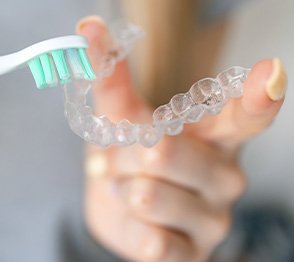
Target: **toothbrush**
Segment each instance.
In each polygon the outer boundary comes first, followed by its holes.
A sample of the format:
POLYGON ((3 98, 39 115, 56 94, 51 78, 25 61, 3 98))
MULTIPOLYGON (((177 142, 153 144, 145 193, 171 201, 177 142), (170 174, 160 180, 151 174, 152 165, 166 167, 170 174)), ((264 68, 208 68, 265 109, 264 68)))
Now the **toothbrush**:
POLYGON ((78 79, 95 80, 96 78, 95 74, 86 53, 86 48, 88 48, 88 42, 86 38, 76 35, 68 36, 55 38, 40 42, 15 53, 3 56, 0 56, 0 75, 4 74, 25 66, 28 65, 31 71, 37 86, 40 89, 44 89, 48 87, 55 87, 60 83, 65 84, 71 81, 73 76, 78 79))

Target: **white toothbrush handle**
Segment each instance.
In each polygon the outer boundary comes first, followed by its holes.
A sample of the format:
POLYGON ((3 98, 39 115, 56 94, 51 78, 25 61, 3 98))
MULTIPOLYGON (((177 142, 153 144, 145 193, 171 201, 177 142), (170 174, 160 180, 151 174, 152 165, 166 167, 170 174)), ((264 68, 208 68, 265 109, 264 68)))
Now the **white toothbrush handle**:
POLYGON ((74 48, 88 48, 89 45, 87 40, 85 37, 77 35, 73 35, 71 36, 67 36, 55 38, 40 42, 35 44, 15 53, 3 56, 0 56, 0 75, 5 74, 21 66, 26 63, 32 59, 45 53, 48 53, 55 50, 60 50, 74 48))

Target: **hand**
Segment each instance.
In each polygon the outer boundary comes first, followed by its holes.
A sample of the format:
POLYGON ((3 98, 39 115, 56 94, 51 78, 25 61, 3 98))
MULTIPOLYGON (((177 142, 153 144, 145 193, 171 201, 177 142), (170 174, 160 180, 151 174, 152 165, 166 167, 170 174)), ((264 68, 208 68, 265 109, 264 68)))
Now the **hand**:
MULTIPOLYGON (((205 261, 214 249, 226 236, 230 230, 232 206, 244 192, 246 183, 244 175, 238 164, 238 153, 242 144, 248 139, 264 130, 273 120, 282 105, 286 83, 286 77, 281 64, 278 60, 264 60, 254 66, 246 83, 244 97, 229 102, 218 116, 208 117, 198 124, 185 126, 185 130, 181 135, 174 137, 166 137, 158 145, 151 149, 146 149, 138 145, 125 148, 112 147, 108 149, 89 147, 86 162, 87 175, 85 216, 89 231, 95 239, 123 258, 134 261, 205 261)), ((128 68, 127 61, 118 64, 114 74, 93 90, 95 99, 99 100, 99 109, 112 120, 127 118, 141 122, 146 121, 151 113, 150 109, 134 91, 128 68)), ((109 38, 106 27, 100 19, 89 17, 80 22, 77 32, 86 36, 90 42, 89 54, 91 59, 97 55, 101 49, 106 48, 109 38)))

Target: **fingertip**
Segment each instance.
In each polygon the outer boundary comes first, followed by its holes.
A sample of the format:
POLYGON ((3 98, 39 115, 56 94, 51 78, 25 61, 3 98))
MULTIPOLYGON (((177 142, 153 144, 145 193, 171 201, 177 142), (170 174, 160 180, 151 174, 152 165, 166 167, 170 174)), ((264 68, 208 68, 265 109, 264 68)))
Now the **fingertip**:
MULTIPOLYGON (((106 77, 100 82, 98 82, 100 88, 96 88, 94 92, 94 96, 99 102, 99 108, 103 110, 104 113, 113 120, 118 118, 125 114, 130 112, 134 113, 134 108, 139 107, 141 100, 139 100, 132 88, 132 83, 127 61, 124 60, 114 65, 114 71, 110 76, 106 77)), ((109 67, 111 63, 107 63, 103 60, 106 56, 108 60, 108 55, 114 46, 115 38, 114 40, 106 24, 100 16, 87 16, 78 22, 76 28, 77 33, 86 37, 89 42, 89 47, 87 50, 90 60, 95 72, 99 72, 101 70, 101 65, 105 62, 105 70, 109 67)))
POLYGON ((76 28, 76 32, 79 33, 83 33, 84 30, 88 28, 95 27, 95 29, 99 28, 103 30, 106 30, 106 25, 104 21, 101 17, 93 15, 91 16, 87 16, 83 18, 77 23, 76 28))
POLYGON ((244 85, 244 96, 242 100, 242 104, 244 108, 249 115, 257 115, 262 114, 266 112, 272 108, 275 110, 281 106, 286 89, 286 74, 283 65, 279 59, 267 59, 261 61, 254 65, 251 71, 247 80, 244 85))
MULTIPOLYGON (((98 49, 103 52, 104 49, 110 45, 111 45, 112 41, 106 24, 102 18, 98 16, 87 16, 78 22, 76 28, 76 32, 81 35, 85 36, 89 41, 90 45, 90 49, 92 49, 96 50, 98 49)), ((90 51, 91 54, 91 50, 90 51)))
POLYGON ((95 71, 98 70, 100 61, 98 58, 102 56, 108 49, 112 44, 112 39, 109 33, 107 26, 101 17, 97 16, 87 16, 79 21, 76 26, 76 32, 81 35, 87 38, 89 42, 89 47, 87 50, 91 63, 95 71))

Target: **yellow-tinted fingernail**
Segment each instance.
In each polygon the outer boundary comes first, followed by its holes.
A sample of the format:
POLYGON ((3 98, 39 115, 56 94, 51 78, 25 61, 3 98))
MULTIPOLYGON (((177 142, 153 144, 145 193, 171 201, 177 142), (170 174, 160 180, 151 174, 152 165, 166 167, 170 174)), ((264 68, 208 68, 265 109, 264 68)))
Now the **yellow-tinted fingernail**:
POLYGON ((282 99, 285 95, 287 87, 287 76, 283 65, 280 59, 276 58, 274 59, 273 60, 273 70, 271 76, 267 82, 266 86, 266 90, 267 94, 271 100, 276 101, 282 99))
POLYGON ((85 170, 87 175, 94 178, 100 178, 106 175, 107 171, 107 159, 104 153, 97 153, 92 155, 91 155, 86 159, 85 164, 85 170))

